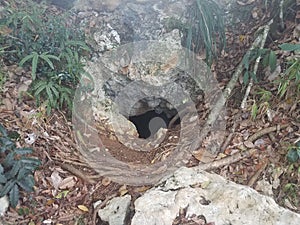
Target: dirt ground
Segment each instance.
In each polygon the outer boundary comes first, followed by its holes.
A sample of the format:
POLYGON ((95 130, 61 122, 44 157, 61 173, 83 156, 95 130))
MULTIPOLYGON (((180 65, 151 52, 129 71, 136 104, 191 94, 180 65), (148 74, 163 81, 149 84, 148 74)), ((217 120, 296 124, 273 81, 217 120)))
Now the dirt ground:
MULTIPOLYGON (((133 201, 152 186, 130 186, 114 183, 109 179, 98 175, 85 161, 78 150, 72 129, 71 117, 64 111, 53 111, 49 117, 43 107, 36 107, 35 102, 29 95, 19 96, 20 90, 31 77, 30 72, 15 65, 6 65, 1 69, 9 75, 1 95, 2 103, 0 110, 0 123, 11 131, 17 131, 20 135, 18 145, 31 147, 35 150, 33 155, 41 160, 42 164, 34 176, 36 184, 33 193, 22 192, 21 198, 16 209, 10 208, 2 219, 4 224, 41 224, 46 221, 56 224, 106 224, 95 218, 93 203, 99 200, 107 201, 114 196, 121 196, 127 193, 133 196, 131 210, 134 215, 133 201), (32 133, 37 134, 37 138, 32 145, 28 145, 24 140, 32 133), (56 180, 64 180, 56 187, 56 180)), ((257 93, 260 87, 271 91, 276 97, 277 85, 263 78, 253 88, 250 94, 246 111, 240 109, 241 100, 245 91, 245 86, 239 83, 235 88, 227 103, 226 130, 226 138, 219 153, 213 158, 203 162, 203 157, 199 151, 194 154, 186 165, 190 167, 207 163, 228 158, 228 163, 209 170, 237 183, 248 185, 262 193, 271 195, 279 204, 296 212, 300 213, 300 175, 298 170, 300 162, 292 164, 286 160, 286 156, 289 146, 300 138, 300 107, 299 94, 291 89, 285 98, 273 98, 269 100, 269 106, 274 113, 273 120, 269 121, 264 110, 260 111, 255 119, 251 118, 251 106, 254 100, 259 101, 257 93), (254 149, 249 155, 237 161, 231 160, 235 155, 250 149, 254 149), (252 136, 253 142, 246 142, 252 136), (278 181, 277 187, 273 184, 278 181), (253 136, 258 133, 257 137, 253 136)), ((247 23, 242 23, 227 28, 227 49, 212 66, 213 74, 218 79, 220 87, 224 89, 235 69, 252 42, 256 31, 265 21, 253 19, 247 23)), ((179 137, 180 125, 174 127, 168 131, 165 142, 151 152, 138 152, 128 148, 119 142, 113 139, 111 133, 99 132, 100 137, 104 145, 116 159, 127 162, 133 162, 147 165, 165 160, 176 145, 176 138, 169 144, 170 137, 179 137)), ((276 43, 269 39, 266 47, 276 50, 279 43, 284 43, 292 40, 291 34, 296 25, 293 19, 286 22, 287 26, 277 39, 276 43)), ((261 69, 260 74, 266 73, 261 69)), ((199 117, 204 117, 202 112, 199 117)))

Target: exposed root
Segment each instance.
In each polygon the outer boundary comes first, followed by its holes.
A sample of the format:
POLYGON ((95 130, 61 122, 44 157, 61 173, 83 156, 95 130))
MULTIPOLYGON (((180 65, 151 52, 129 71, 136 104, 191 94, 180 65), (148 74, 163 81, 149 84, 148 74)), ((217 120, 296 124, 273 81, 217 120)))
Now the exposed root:
POLYGON ((94 180, 82 172, 71 165, 70 164, 62 163, 60 165, 61 168, 66 170, 73 174, 74 175, 78 177, 84 181, 90 184, 92 184, 97 183, 94 180))
POLYGON ((289 126, 289 124, 283 124, 285 125, 280 125, 266 128, 259 131, 248 138, 247 141, 252 142, 256 140, 262 136, 278 130, 283 129, 289 126))

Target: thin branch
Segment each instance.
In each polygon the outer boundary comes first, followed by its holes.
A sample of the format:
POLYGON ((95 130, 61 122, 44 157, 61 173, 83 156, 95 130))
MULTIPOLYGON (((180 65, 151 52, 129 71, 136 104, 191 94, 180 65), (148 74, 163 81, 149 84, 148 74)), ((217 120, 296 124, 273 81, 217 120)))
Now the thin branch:
POLYGON ((223 166, 229 165, 236 162, 248 157, 254 154, 257 150, 258 149, 250 149, 248 150, 236 153, 230 156, 211 162, 197 166, 197 169, 202 170, 209 171, 214 169, 219 168, 223 166))
POLYGON ((261 174, 266 168, 268 164, 268 160, 264 161, 260 168, 257 171, 250 179, 247 184, 250 187, 252 187, 254 184, 258 179, 261 174))
MULTIPOLYGON (((222 96, 218 99, 216 103, 213 107, 210 114, 209 115, 206 125, 204 126, 200 135, 191 145, 191 149, 198 149, 202 142, 209 132, 210 131, 210 127, 214 124, 228 99, 230 95, 236 84, 239 77, 243 71, 244 67, 242 62, 240 62, 240 63, 236 69, 235 73, 233 74, 231 79, 227 85, 224 91, 222 96)), ((252 45, 246 53, 249 56, 252 50, 258 47, 261 42, 262 42, 262 38, 260 34, 257 37, 252 44, 252 45)))
POLYGON ((285 125, 281 125, 269 127, 263 129, 254 134, 247 139, 247 141, 252 142, 256 140, 262 136, 278 130, 283 129, 289 126, 289 124, 283 124, 285 125))
POLYGON ((221 148, 221 152, 225 151, 225 150, 230 143, 234 134, 236 128, 239 120, 238 117, 239 114, 238 114, 234 116, 234 123, 231 129, 231 131, 227 138, 226 139, 223 143, 222 147, 221 148))
MULTIPOLYGON (((250 93, 251 89, 253 85, 253 78, 251 77, 248 85, 243 99, 241 104, 241 108, 243 111, 246 107, 247 100, 250 93)), ((263 34, 261 34, 262 38, 260 44, 260 49, 263 49, 264 45, 265 45, 266 39, 270 29, 270 25, 274 22, 273 21, 272 19, 267 25, 265 25, 263 34)), ((261 56, 260 56, 256 58, 256 60, 253 71, 254 75, 256 76, 258 68, 259 63, 261 59, 261 56)))
POLYGON ((95 184, 96 182, 85 174, 71 165, 66 163, 62 163, 61 165, 60 163, 61 168, 66 170, 70 172, 74 175, 78 177, 84 181, 85 181, 90 184, 95 184))

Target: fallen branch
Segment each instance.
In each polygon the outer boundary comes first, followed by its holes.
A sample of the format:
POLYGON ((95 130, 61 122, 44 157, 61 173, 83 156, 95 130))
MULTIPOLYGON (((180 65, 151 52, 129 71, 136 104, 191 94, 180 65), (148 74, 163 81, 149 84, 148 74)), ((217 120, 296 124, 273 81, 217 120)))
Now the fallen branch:
POLYGON ((234 123, 231 129, 231 131, 227 138, 226 139, 223 143, 221 147, 221 152, 224 152, 227 147, 230 143, 234 134, 236 128, 239 120, 238 115, 240 114, 238 114, 234 116, 234 123))
POLYGON ((197 166, 197 169, 202 170, 208 171, 228 165, 234 163, 250 156, 256 152, 258 150, 256 149, 250 149, 248 150, 236 153, 230 156, 221 159, 197 166))
POLYGON ((252 177, 250 179, 247 184, 250 187, 252 187, 254 184, 258 179, 262 172, 264 171, 268 164, 268 161, 265 161, 252 177))
MULTIPOLYGON (((243 99, 241 104, 241 108, 243 111, 246 107, 247 100, 250 93, 251 89, 253 85, 253 78, 251 77, 248 85, 243 99)), ((264 26, 264 31, 262 35, 261 35, 262 37, 260 45, 260 49, 263 49, 264 45, 265 45, 266 39, 270 29, 270 25, 274 22, 273 21, 272 19, 268 24, 264 26)), ((261 56, 260 56, 256 58, 256 60, 253 71, 254 75, 256 76, 256 75, 258 68, 259 63, 261 59, 261 56)))
MULTIPOLYGON (((197 168, 207 171, 222 167, 223 166, 230 165, 228 164, 234 163, 242 159, 246 158, 250 156, 258 150, 256 149, 247 149, 247 150, 240 152, 237 153, 233 155, 214 161, 204 164, 199 165, 197 168)), ((247 141, 253 142, 254 141, 264 135, 268 134, 277 130, 283 129, 289 126, 289 124, 283 124, 285 125, 280 125, 266 128, 260 131, 249 137, 247 141)))
POLYGON ((289 126, 289 124, 285 124, 283 125, 279 125, 266 128, 263 129, 254 134, 247 139, 247 141, 252 142, 256 140, 262 136, 278 130, 283 129, 289 126))
MULTIPOLYGON (((208 119, 206 125, 202 128, 202 132, 200 134, 199 138, 196 139, 191 145, 191 149, 198 149, 204 139, 210 131, 212 126, 215 122, 219 116, 221 111, 228 99, 237 82, 238 79, 242 72, 243 72, 244 68, 243 62, 240 62, 240 63, 236 69, 235 73, 233 74, 231 79, 227 85, 222 95, 217 101, 215 105, 213 107, 210 114, 209 113, 208 119)), ((262 42, 262 38, 260 34, 257 37, 252 44, 252 45, 246 53, 249 56, 252 50, 258 47, 261 42, 262 42)))

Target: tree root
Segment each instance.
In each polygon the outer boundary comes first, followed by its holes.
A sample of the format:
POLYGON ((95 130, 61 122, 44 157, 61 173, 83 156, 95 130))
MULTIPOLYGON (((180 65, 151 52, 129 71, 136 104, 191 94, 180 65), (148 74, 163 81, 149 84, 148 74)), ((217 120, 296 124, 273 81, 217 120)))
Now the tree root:
POLYGON ((60 165, 61 168, 66 170, 68 171, 77 177, 90 184, 95 184, 96 182, 91 178, 82 172, 71 165, 70 164, 62 163, 60 165))
POLYGON ((248 138, 247 141, 252 142, 256 140, 262 136, 278 130, 283 129, 289 126, 289 124, 285 124, 283 125, 279 125, 265 128, 259 131, 248 138))

